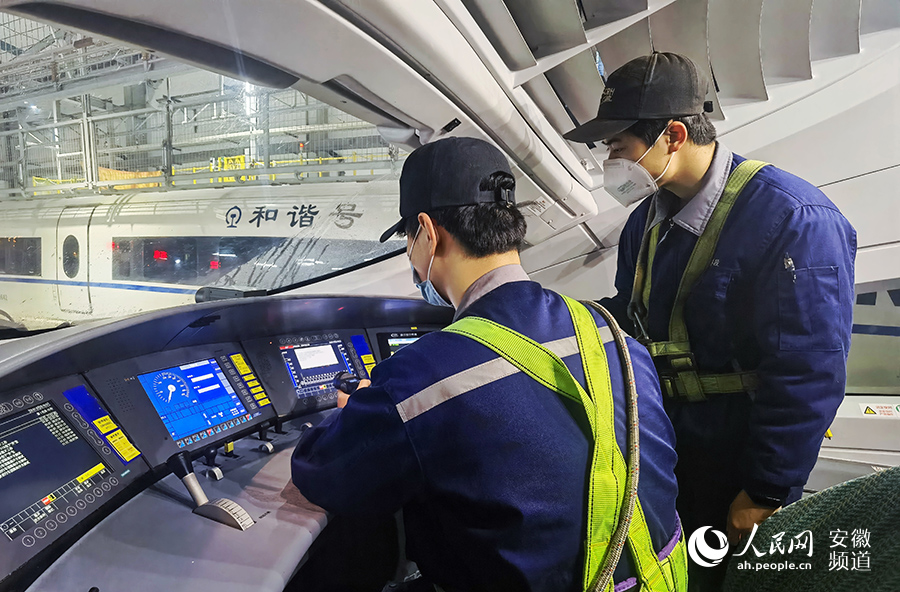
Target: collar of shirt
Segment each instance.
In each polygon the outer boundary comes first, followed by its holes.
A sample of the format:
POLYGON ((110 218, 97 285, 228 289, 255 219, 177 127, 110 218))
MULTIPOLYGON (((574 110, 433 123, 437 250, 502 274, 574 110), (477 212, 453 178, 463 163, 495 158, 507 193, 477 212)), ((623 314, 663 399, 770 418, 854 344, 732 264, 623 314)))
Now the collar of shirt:
POLYGON ((692 198, 677 211, 679 197, 664 189, 659 190, 653 198, 656 202, 656 215, 652 223, 651 227, 670 217, 674 223, 699 237, 705 229, 723 193, 732 166, 732 151, 717 141, 712 161, 702 180, 701 188, 693 198, 692 198), (672 216, 673 210, 678 212, 672 216))
POLYGON ((467 307, 468 307, 483 296, 497 288, 507 283, 521 281, 531 281, 521 264, 509 264, 498 267, 486 273, 470 285, 466 291, 454 315, 454 322, 458 319, 467 307))

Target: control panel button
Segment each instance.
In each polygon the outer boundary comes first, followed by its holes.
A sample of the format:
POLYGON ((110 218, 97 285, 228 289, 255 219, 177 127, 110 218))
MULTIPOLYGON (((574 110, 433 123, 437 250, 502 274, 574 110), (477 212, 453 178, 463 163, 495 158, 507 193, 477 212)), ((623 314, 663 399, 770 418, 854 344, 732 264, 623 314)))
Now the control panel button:
POLYGON ((57 523, 62 524, 66 523, 68 519, 68 518, 67 514, 63 513, 59 513, 55 518, 57 523))
MULTIPOLYGON (((68 515, 73 517, 77 515, 78 509, 74 506, 70 506, 65 510, 68 515)), ((81 502, 82 504, 85 502, 81 502)))
POLYGON ((87 504, 85 500, 80 499, 76 501, 75 506, 78 510, 84 510, 87 506, 87 504))
POLYGON ((18 408, 20 408, 24 407, 24 404, 22 400, 18 398, 17 398, 13 400, 13 405, 18 408))
POLYGON ((48 520, 45 524, 46 529, 50 531, 54 531, 57 527, 57 523, 53 520, 48 520))
POLYGON ((108 492, 111 490, 111 486, 109 482, 103 482, 101 487, 104 491, 108 492))
POLYGON ((34 403, 34 397, 31 395, 24 395, 23 398, 24 403, 30 405, 34 403))
POLYGON ((47 531, 42 527, 37 527, 34 531, 34 536, 38 538, 38 539, 42 539, 47 536, 47 531))
POLYGON ((98 487, 93 490, 93 494, 98 498, 102 497, 104 492, 103 491, 100 487, 98 487))
POLYGON ((25 535, 27 536, 23 537, 22 542, 25 547, 29 547, 29 548, 35 545, 36 541, 34 537, 30 535, 25 535))
POLYGON ((115 477, 111 477, 109 480, 109 484, 113 486, 115 486, 119 483, 117 478, 115 477))
POLYGON ((94 502, 96 498, 95 497, 92 493, 87 493, 84 497, 84 501, 90 504, 94 502))
POLYGON ((42 393, 38 392, 34 392, 33 395, 34 399, 38 401, 42 401, 44 399, 44 395, 42 393))

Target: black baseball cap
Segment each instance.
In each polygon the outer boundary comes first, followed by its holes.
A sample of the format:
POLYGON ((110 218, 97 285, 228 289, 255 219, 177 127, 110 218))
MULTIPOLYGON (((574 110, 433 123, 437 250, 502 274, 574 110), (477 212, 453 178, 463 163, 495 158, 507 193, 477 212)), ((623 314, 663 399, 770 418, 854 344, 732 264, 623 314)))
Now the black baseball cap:
POLYGON ((712 105, 704 102, 709 82, 689 58, 678 54, 665 52, 654 53, 631 60, 609 75, 601 98, 597 117, 564 134, 564 139, 584 143, 607 139, 627 129, 639 120, 672 118, 698 114, 712 111, 712 105))
POLYGON ((504 201, 515 203, 514 190, 498 192, 480 189, 481 182, 496 172, 512 173, 506 157, 495 147, 489 143, 475 138, 451 137, 429 143, 414 150, 405 160, 400 179, 400 210, 401 220, 383 233, 379 242, 385 242, 404 227, 406 220, 423 212, 428 212, 443 208, 504 201))

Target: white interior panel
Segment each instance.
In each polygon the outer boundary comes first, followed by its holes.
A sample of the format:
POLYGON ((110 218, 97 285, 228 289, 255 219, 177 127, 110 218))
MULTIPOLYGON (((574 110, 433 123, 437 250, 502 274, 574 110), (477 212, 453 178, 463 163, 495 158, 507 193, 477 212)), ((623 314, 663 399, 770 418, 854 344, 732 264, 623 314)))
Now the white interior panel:
POLYGON ((595 300, 616 294, 614 284, 617 259, 617 248, 608 248, 542 269, 530 274, 531 279, 540 283, 544 286, 574 298, 595 300))
POLYGON ((643 19, 620 32, 601 42, 596 46, 606 71, 606 76, 634 58, 651 53, 652 49, 648 19, 643 19))
POLYGON ((897 27, 900 27, 900 3, 896 0, 862 0, 860 20, 860 33, 865 34, 897 27))
POLYGON ((814 0, 812 10, 810 29, 810 50, 812 59, 817 60, 835 57, 859 52, 860 14, 860 0, 814 0))
MULTIPOLYGON (((856 106, 846 105, 844 111, 834 114, 829 118, 811 122, 804 129, 791 133, 785 130, 784 136, 768 145, 752 151, 746 156, 771 162, 805 179, 818 186, 838 181, 900 163, 900 136, 887 130, 900 130, 900 71, 895 76, 895 86, 856 106), (855 138, 847 145, 837 137, 855 138)), ((817 111, 819 118, 824 114, 817 111)))
POLYGON ((585 23, 585 28, 588 29, 607 24, 615 21, 638 13, 648 8, 648 4, 647 0, 580 0, 584 11, 585 23))
POLYGON ((580 123, 586 122, 596 117, 600 99, 604 86, 593 57, 592 52, 588 51, 579 54, 547 72, 546 77, 556 92, 571 112, 580 123))
POLYGON ((586 231, 583 225, 578 225, 522 252, 521 257, 524 269, 530 273, 566 260, 572 259, 596 250, 597 246, 586 231))
POLYGON ((500 55, 510 70, 519 70, 536 65, 535 59, 506 5, 502 0, 461 0, 500 55))
POLYGON ((893 168, 872 173, 827 186, 822 188, 823 192, 836 204, 857 230, 858 236, 858 244, 860 248, 893 243, 900 245, 900 238, 897 231, 900 224, 900 163, 893 168))
POLYGON ((535 57, 540 58, 583 44, 586 40, 579 11, 574 0, 508 0, 506 4, 524 38, 535 57))
POLYGON ((789 80, 808 79, 812 77, 810 50, 810 22, 813 0, 767 0, 762 3, 762 18, 760 30, 760 44, 763 63, 764 76, 767 84, 775 84, 789 80))
POLYGON ((760 51, 760 28, 763 0, 709 0, 709 55, 719 88, 719 96, 725 106, 736 100, 766 100, 767 96, 763 75, 760 51))

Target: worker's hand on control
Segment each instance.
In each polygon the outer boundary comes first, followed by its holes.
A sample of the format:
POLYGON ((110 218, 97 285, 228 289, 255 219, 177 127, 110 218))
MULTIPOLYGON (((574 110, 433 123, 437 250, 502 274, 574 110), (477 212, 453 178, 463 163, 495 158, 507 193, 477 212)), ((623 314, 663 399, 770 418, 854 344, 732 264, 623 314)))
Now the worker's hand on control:
POLYGON ((743 489, 731 504, 727 522, 727 535, 729 542, 733 545, 737 544, 752 532, 753 526, 761 523, 778 509, 756 505, 743 489))
MULTIPOLYGON (((347 403, 351 395, 344 392, 338 389, 337 408, 343 408, 347 403)), ((357 388, 357 390, 367 387, 371 385, 371 381, 368 379, 361 379, 357 388)))

